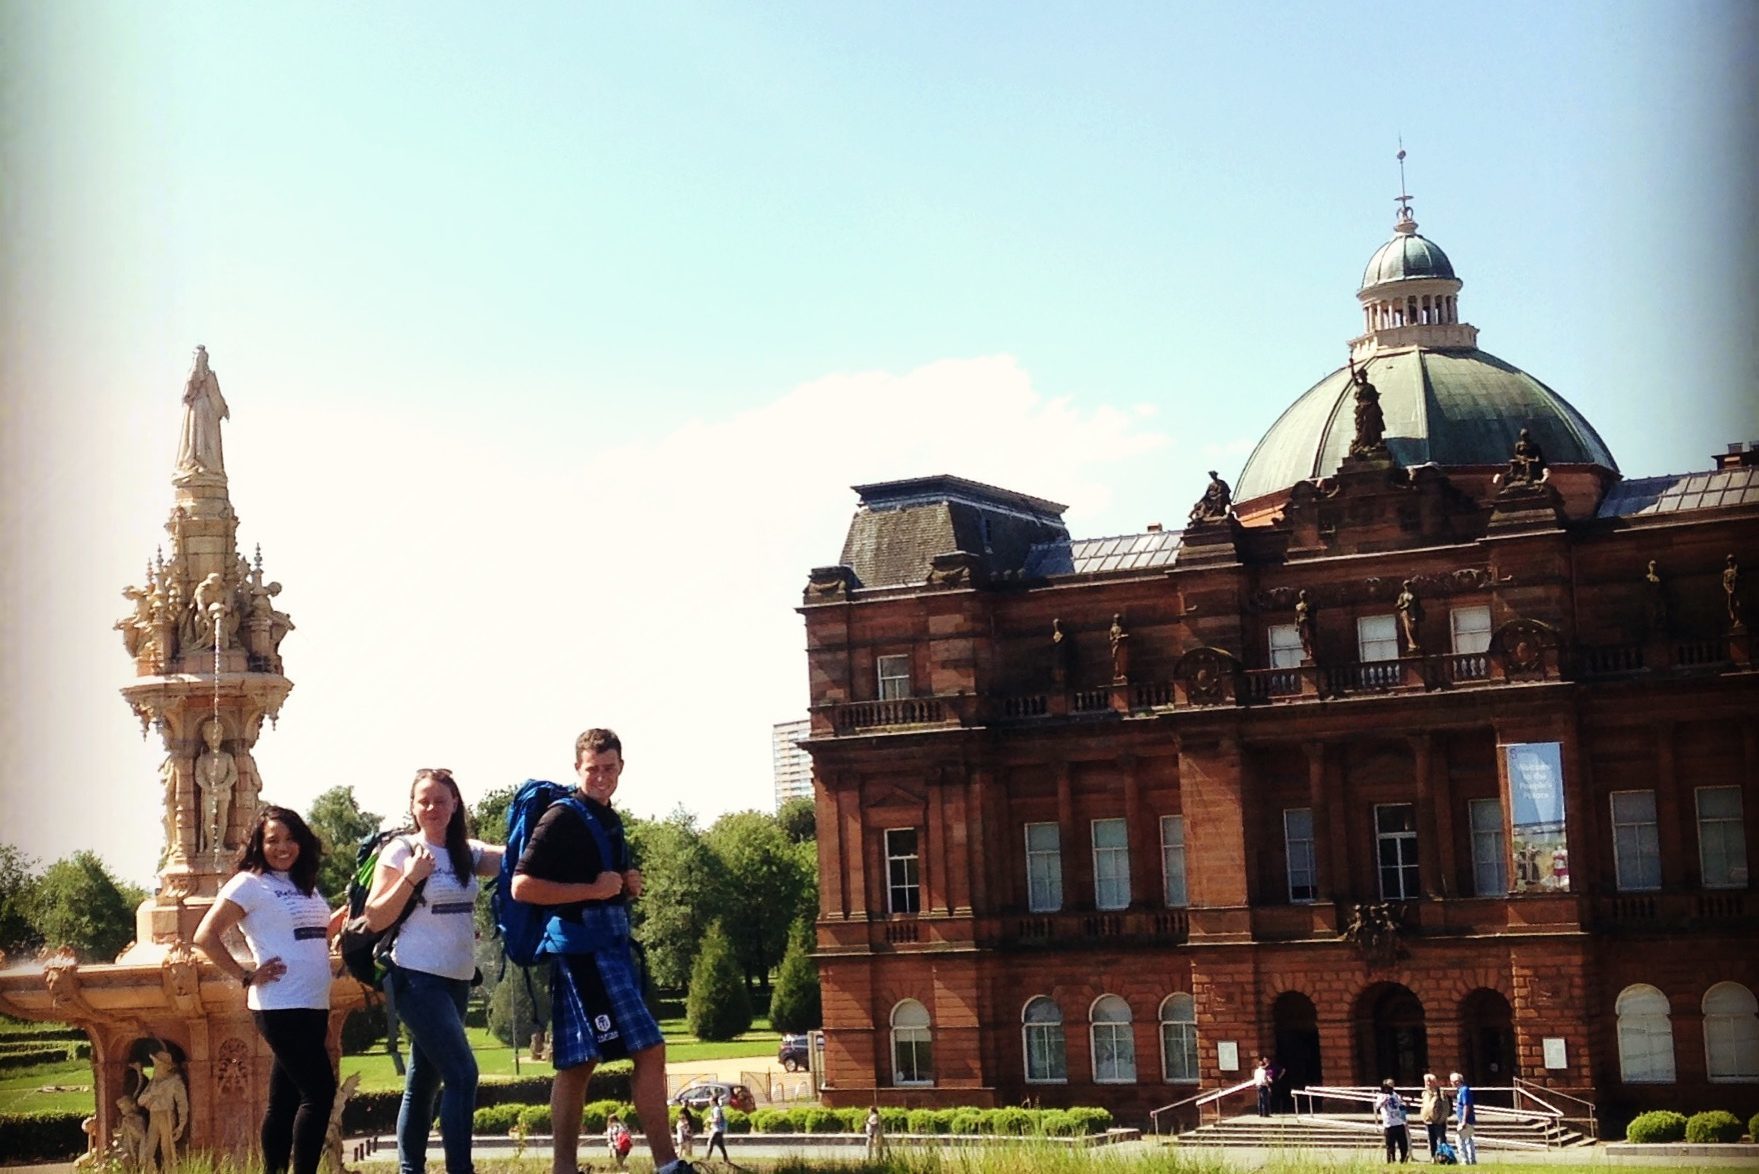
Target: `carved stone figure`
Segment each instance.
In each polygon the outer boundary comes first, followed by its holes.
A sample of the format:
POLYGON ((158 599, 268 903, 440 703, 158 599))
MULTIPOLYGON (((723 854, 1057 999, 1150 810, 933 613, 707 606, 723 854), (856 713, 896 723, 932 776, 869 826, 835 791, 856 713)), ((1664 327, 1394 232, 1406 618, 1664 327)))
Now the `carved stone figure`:
POLYGON ((1420 600, 1413 590, 1412 580, 1404 579, 1402 589, 1395 602, 1395 607, 1405 639, 1408 655, 1421 655, 1422 649, 1419 636, 1420 626, 1423 619, 1423 608, 1420 600))
POLYGON ((1227 482, 1219 477, 1215 470, 1209 470, 1210 481, 1203 495, 1193 506, 1189 515, 1189 522, 1194 525, 1223 520, 1228 516, 1231 504, 1231 490, 1227 482))
POLYGON ((1349 923, 1339 937, 1356 946, 1372 964, 1390 965, 1404 955, 1404 951, 1400 939, 1403 929, 1403 907, 1397 903, 1378 902, 1353 905, 1349 923))
POLYGON ((1060 618, 1053 618, 1051 635, 1052 655, 1051 666, 1053 682, 1060 687, 1067 684, 1071 659, 1072 643, 1062 628, 1060 618))
POLYGON ((153 1065, 152 1077, 136 1098, 140 1108, 147 1113, 146 1138, 141 1151, 140 1167, 143 1173, 156 1171, 160 1174, 173 1174, 177 1165, 176 1144, 182 1137, 188 1125, 189 1103, 185 1084, 169 1051, 162 1047, 152 1055, 153 1065))
POLYGON ((357 1071, 344 1079, 336 1092, 326 1131, 323 1154, 325 1163, 332 1174, 351 1174, 344 1163, 342 1128, 344 1107, 355 1091, 360 1081, 360 1075, 357 1071))
POLYGON ((1544 454, 1538 443, 1531 438, 1529 429, 1523 428, 1518 435, 1505 480, 1505 485, 1537 484, 1542 478, 1546 465, 1544 454))
POLYGON ((227 827, 234 792, 239 776, 233 755, 222 748, 224 728, 217 719, 210 718, 202 725, 202 736, 207 747, 195 762, 196 781, 202 798, 201 850, 217 853, 226 847, 227 827))
POLYGON ((87 1149, 74 1162, 74 1169, 83 1169, 95 1166, 101 1160, 97 1147, 97 1119, 95 1115, 82 1118, 81 1129, 87 1138, 87 1149))
POLYGON ((229 410, 220 390, 217 378, 210 368, 206 348, 198 345, 194 366, 187 382, 182 401, 185 407, 176 465, 180 474, 224 474, 220 421, 229 418, 229 410))
POLYGON ((223 578, 219 572, 210 572, 197 586, 194 592, 193 620, 194 632, 193 647, 200 648, 218 647, 222 652, 226 649, 229 626, 228 617, 230 602, 223 578))
POLYGON ((1128 671, 1128 644, 1129 636, 1121 622, 1121 614, 1114 614, 1109 632, 1113 680, 1122 681, 1127 679, 1128 671))
POLYGON ((1384 438, 1385 422, 1378 391, 1368 379, 1366 367, 1357 368, 1351 360, 1351 372, 1355 405, 1354 412, 1355 433, 1349 451, 1352 456, 1382 455, 1387 450, 1384 438))
POLYGON ((184 857, 180 834, 180 808, 178 790, 178 773, 175 758, 168 755, 162 763, 159 771, 163 786, 163 827, 165 839, 167 862, 180 861, 184 857))
POLYGON ((130 614, 117 620, 112 627, 122 633, 126 650, 131 657, 139 655, 144 637, 150 635, 152 623, 152 611, 148 590, 130 586, 123 589, 123 595, 132 602, 132 610, 130 614))
POLYGON ((1744 630, 1740 592, 1740 572, 1738 563, 1734 554, 1730 553, 1726 558, 1725 568, 1721 578, 1731 630, 1737 632, 1744 630))
POLYGON ((123 1095, 117 1099, 116 1104, 120 1114, 111 1140, 111 1149, 117 1160, 128 1170, 139 1170, 147 1137, 147 1125, 133 1096, 123 1095))
POLYGON ((1294 609, 1295 617, 1295 625, 1305 661, 1311 664, 1315 659, 1315 614, 1317 609, 1311 601, 1307 589, 1301 589, 1298 593, 1294 609))
POLYGON ((1653 635, 1664 635, 1668 628, 1668 612, 1665 585, 1659 574, 1657 560, 1649 560, 1644 578, 1645 606, 1645 623, 1648 632, 1653 635))

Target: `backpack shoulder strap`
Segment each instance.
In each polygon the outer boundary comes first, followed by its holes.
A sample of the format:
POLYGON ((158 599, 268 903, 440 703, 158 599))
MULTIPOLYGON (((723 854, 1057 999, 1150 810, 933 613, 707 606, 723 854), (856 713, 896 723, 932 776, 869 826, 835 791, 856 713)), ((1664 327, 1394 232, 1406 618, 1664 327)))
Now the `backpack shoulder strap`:
POLYGON ((556 801, 561 805, 565 805, 575 812, 593 839, 605 868, 614 871, 617 867, 609 837, 598 819, 577 795, 571 793, 556 801))

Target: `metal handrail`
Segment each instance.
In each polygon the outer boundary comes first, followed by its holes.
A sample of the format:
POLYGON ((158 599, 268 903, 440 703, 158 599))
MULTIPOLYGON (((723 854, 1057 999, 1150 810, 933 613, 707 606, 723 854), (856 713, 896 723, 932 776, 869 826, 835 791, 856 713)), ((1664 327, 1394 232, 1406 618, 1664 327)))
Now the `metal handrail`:
POLYGON ((1589 1136, 1597 1142, 1598 1136, 1597 1106, 1591 1101, 1548 1087, 1536 1086, 1520 1077, 1515 1077, 1513 1088, 1517 1097, 1525 1096, 1544 1106, 1552 1112, 1559 1121, 1581 1121, 1587 1123, 1589 1136), (1585 1115, 1569 1117, 1533 1090, 1537 1087, 1542 1088, 1546 1096, 1569 1102, 1585 1110, 1585 1115))
MULTIPOLYGON (((1475 1106, 1480 1117, 1500 1118, 1518 1122, 1560 1124, 1564 1121, 1580 1119, 1566 1117, 1564 1113, 1530 1091, 1517 1085, 1476 1087, 1478 1093, 1510 1092, 1513 1100, 1525 1096, 1542 1105, 1542 1109, 1507 1108, 1480 1103, 1475 1106)), ((1308 1116, 1316 1115, 1311 1103, 1316 1099, 1331 1099, 1371 1105, 1379 1093, 1378 1089, 1359 1086, 1309 1086, 1303 1089, 1293 1090, 1297 1118, 1301 1117, 1300 1098, 1308 1098, 1308 1116)), ((1413 1099, 1424 1091, 1420 1086, 1395 1089, 1401 1096, 1413 1099)), ((1548 1131, 1545 1146, 1536 1148, 1551 1148, 1552 1141, 1548 1131)), ((1509 1141, 1504 1144, 1525 1144, 1509 1141)), ((1591 1116, 1589 1122, 1592 1128, 1594 1122, 1591 1116)), ((1581 1103, 1579 1098, 1568 1097, 1581 1103)), ((1557 1094, 1565 1098, 1569 1094, 1557 1094)))
POLYGON ((1255 1081, 1249 1079, 1236 1085, 1195 1095, 1151 1111, 1150 1116, 1153 1123, 1156 1135, 1160 1135, 1160 1116, 1191 1104, 1197 1107, 1200 1122, 1204 1106, 1210 1104, 1219 1102, 1229 1096, 1249 1088, 1255 1088, 1255 1081))

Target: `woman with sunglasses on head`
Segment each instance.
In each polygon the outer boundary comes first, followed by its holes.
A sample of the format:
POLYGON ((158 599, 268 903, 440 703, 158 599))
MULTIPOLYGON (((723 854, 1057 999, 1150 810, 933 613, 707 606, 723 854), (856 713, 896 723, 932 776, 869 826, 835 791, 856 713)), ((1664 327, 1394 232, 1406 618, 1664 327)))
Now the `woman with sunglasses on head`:
POLYGON ((364 912, 369 928, 388 929, 409 909, 392 943, 386 982, 395 1000, 398 1016, 411 1034, 411 1054, 397 1127, 399 1174, 419 1174, 423 1169, 437 1098, 447 1174, 472 1174, 471 1138, 478 1067, 464 1028, 466 1001, 475 973, 475 910, 480 877, 497 874, 503 849, 468 837, 464 800, 449 770, 424 768, 416 773, 410 797, 413 832, 387 842, 380 854, 364 912))
POLYGON ((332 911, 315 886, 323 847, 296 811, 267 804, 260 809, 232 878, 226 882, 194 934, 194 946, 214 965, 243 984, 256 1026, 275 1056, 260 1137, 266 1174, 281 1174, 291 1166, 293 1174, 316 1174, 338 1083, 327 1047, 332 970, 329 942, 341 926, 347 908, 332 911), (242 931, 255 965, 247 968, 234 958, 222 939, 234 925, 242 931))

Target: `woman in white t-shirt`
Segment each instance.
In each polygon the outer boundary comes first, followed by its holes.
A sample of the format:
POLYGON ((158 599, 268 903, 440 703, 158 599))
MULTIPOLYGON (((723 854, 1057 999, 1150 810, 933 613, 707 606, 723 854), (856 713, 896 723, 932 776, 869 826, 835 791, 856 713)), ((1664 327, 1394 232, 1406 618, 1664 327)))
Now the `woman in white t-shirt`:
POLYGON ((194 935, 194 946, 214 965, 243 984, 254 1021, 274 1055, 261 1138, 265 1174, 281 1174, 291 1166, 293 1174, 316 1174, 338 1083, 326 1046, 332 973, 329 941, 339 930, 347 908, 332 910, 315 888, 323 846, 296 811, 268 804, 261 808, 233 876, 225 883, 194 935), (234 925, 242 931, 255 964, 248 968, 235 959, 222 940, 234 925))
POLYGON ((414 900, 415 904, 395 934, 386 981, 395 999, 398 1016, 408 1028, 413 1042, 397 1129, 400 1174, 423 1172, 437 1097, 447 1174, 472 1174, 471 1139, 478 1066, 464 1029, 465 1006, 476 968, 474 913, 481 877, 497 873, 503 849, 468 838, 464 802, 449 770, 424 768, 417 773, 410 793, 414 831, 389 841, 381 851, 364 914, 371 929, 389 928, 414 900))

